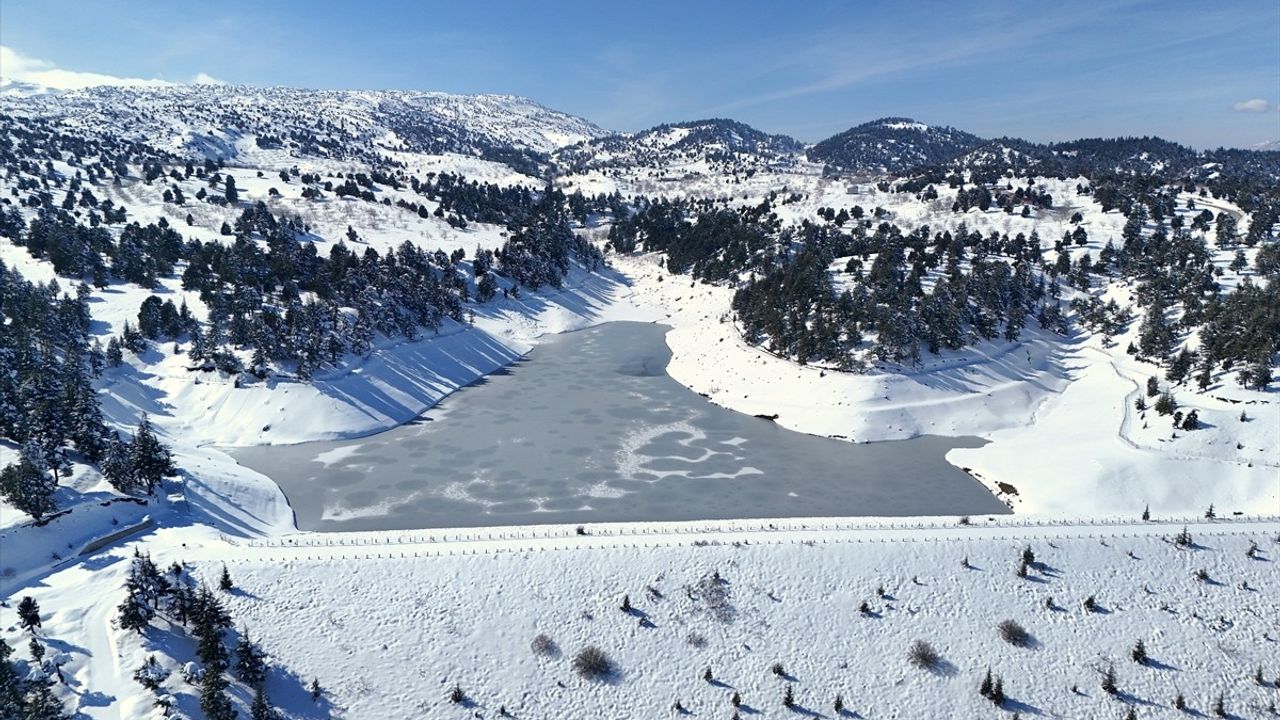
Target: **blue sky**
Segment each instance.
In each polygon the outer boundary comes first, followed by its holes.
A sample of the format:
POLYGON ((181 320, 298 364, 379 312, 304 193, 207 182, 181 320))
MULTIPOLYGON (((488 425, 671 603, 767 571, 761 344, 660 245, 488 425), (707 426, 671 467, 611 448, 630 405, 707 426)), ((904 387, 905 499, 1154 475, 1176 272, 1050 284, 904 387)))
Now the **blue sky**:
POLYGON ((6 47, 0 73, 13 78, 16 70, 56 68, 185 82, 200 74, 235 83, 329 88, 408 89, 516 93, 620 131, 671 121, 722 115, 811 142, 875 117, 900 114, 989 136, 1012 135, 1042 141, 1089 136, 1156 134, 1199 147, 1242 146, 1280 138, 1280 4, 1277 0, 1082 2, 697 2, 379 2, 297 2, 218 0, 209 3, 36 0, 5 0, 0 7, 0 43, 6 47))

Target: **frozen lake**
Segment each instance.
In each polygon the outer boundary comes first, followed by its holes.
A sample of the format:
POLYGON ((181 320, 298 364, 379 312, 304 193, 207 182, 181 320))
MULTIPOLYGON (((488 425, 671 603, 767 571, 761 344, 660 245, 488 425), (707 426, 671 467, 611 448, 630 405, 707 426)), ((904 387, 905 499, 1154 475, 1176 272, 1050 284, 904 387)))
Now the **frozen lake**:
POLYGON ((664 341, 666 326, 622 321, 548 339, 519 363, 457 392, 413 422, 373 436, 352 440, 234 449, 236 460, 274 479, 286 494, 302 530, 369 530, 618 521, 651 521, 808 516, 872 516, 1005 513, 1009 510, 971 477, 944 461, 948 449, 982 445, 977 438, 923 437, 905 441, 859 444, 795 433, 768 421, 720 408, 671 379, 664 371, 671 354, 664 341))

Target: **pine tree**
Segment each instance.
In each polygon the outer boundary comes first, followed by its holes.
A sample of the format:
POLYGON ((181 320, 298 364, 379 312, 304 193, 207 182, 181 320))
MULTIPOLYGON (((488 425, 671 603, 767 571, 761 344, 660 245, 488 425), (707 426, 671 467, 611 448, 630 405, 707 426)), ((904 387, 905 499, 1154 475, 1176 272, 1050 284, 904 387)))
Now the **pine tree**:
POLYGON ((7 720, 19 720, 22 716, 24 701, 22 693, 22 682, 19 677, 16 669, 9 659, 13 653, 13 649, 4 639, 0 637, 0 719, 7 720))
POLYGON ((234 204, 238 202, 238 191, 236 187, 235 179, 232 175, 228 174, 225 179, 225 189, 224 196, 228 203, 234 204))
POLYGON ((1131 651, 1131 658, 1136 663, 1145 665, 1148 659, 1148 657, 1144 641, 1139 639, 1131 651))
POLYGON ((264 655, 261 649, 252 641, 247 632, 242 630, 241 634, 236 646, 236 654, 237 658, 235 669, 237 677, 243 682, 251 686, 256 686, 261 684, 265 678, 265 666, 264 655))
POLYGON ((253 702, 250 709, 250 716, 251 720, 278 720, 279 716, 270 703, 263 686, 260 684, 256 686, 253 702))
POLYGON ((1004 690, 1002 678, 997 677, 994 681, 989 697, 991 702, 998 707, 1003 706, 1006 700, 1006 695, 1004 690))
POLYGON ((143 413, 132 443, 134 469, 138 483, 148 494, 152 494, 162 478, 176 474, 176 472, 169 449, 161 443, 152 430, 148 416, 143 413))
POLYGON ((33 453, 27 452, 25 446, 23 455, 18 463, 6 466, 0 473, 0 495, 18 510, 27 514, 37 521, 57 509, 56 496, 57 482, 42 467, 43 462, 38 463, 33 460, 33 453))
POLYGON ((108 342, 106 350, 106 361, 109 367, 116 368, 120 367, 123 363, 123 349, 118 337, 112 336, 108 342))
POLYGON ((230 592, 234 586, 228 570, 224 562, 219 581, 219 588, 224 592, 230 592))
POLYGON ((133 462, 133 448, 131 444, 114 436, 108 439, 106 448, 100 468, 105 479, 118 491, 125 493, 130 493, 137 489, 138 484, 133 462))
POLYGON ((18 606, 19 625, 29 632, 34 632, 35 629, 41 627, 40 610, 37 602, 32 596, 24 596, 18 606))
POLYGON ((1101 685, 1103 691, 1110 695, 1114 695, 1118 693, 1116 675, 1113 667, 1109 666, 1104 673, 1101 685))
POLYGON ((125 630, 140 631, 147 627, 154 616, 154 611, 137 595, 129 594, 118 607, 118 621, 120 628, 125 630))
POLYGON ((39 681, 30 684, 24 699, 25 715, 22 716, 23 720, 66 720, 70 718, 60 700, 53 693, 49 682, 39 681))
POLYGON ((227 693, 228 683, 220 668, 214 667, 206 667, 202 682, 200 698, 200 706, 206 720, 236 720, 236 711, 227 693))
POLYGON ((1166 356, 1173 346, 1174 336, 1165 318, 1165 308, 1162 302, 1157 299, 1149 308, 1139 330, 1138 348, 1143 356, 1150 358, 1162 358, 1166 356))
POLYGON ((149 655, 143 663, 133 674, 133 679, 146 688, 153 691, 157 690, 164 681, 169 676, 169 672, 163 669, 158 662, 154 655, 149 655))

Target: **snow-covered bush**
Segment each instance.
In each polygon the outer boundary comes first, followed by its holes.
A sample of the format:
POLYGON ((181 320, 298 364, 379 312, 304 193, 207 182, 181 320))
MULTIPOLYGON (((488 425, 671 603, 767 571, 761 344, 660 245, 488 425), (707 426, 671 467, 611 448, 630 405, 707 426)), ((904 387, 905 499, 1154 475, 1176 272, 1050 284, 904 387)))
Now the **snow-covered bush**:
POLYGON ((157 661, 154 655, 149 655, 142 665, 134 672, 133 677, 137 682, 149 690, 156 691, 160 686, 170 675, 169 671, 163 668, 157 661))

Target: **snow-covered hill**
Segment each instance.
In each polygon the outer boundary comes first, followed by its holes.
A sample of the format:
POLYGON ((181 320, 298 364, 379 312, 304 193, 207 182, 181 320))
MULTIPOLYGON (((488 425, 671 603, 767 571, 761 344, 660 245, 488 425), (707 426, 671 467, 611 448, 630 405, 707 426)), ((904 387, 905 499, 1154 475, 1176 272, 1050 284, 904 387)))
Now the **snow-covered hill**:
POLYGON ((897 174, 921 165, 936 164, 950 160, 979 145, 983 141, 974 135, 945 126, 932 126, 907 118, 890 117, 876 120, 856 126, 822 141, 809 148, 806 154, 810 160, 853 172, 877 172, 897 174))
POLYGON ((377 160, 384 149, 436 154, 447 152, 515 161, 527 153, 544 156, 558 148, 605 135, 604 131, 586 120, 546 108, 528 99, 507 95, 454 95, 436 92, 390 91, 338 91, 217 85, 187 85, 158 88, 100 87, 52 93, 33 92, 18 87, 0 97, 0 110, 16 115, 52 118, 89 135, 134 139, 183 158, 203 157, 256 166, 255 153, 280 149, 292 154, 345 159, 377 160))
POLYGON ((662 125, 637 133, 607 135, 561 149, 555 156, 564 172, 571 173, 597 169, 647 169, 660 172, 694 172, 696 168, 730 174, 787 164, 803 147, 798 141, 783 135, 771 135, 739 122, 723 119, 711 119, 662 125))

